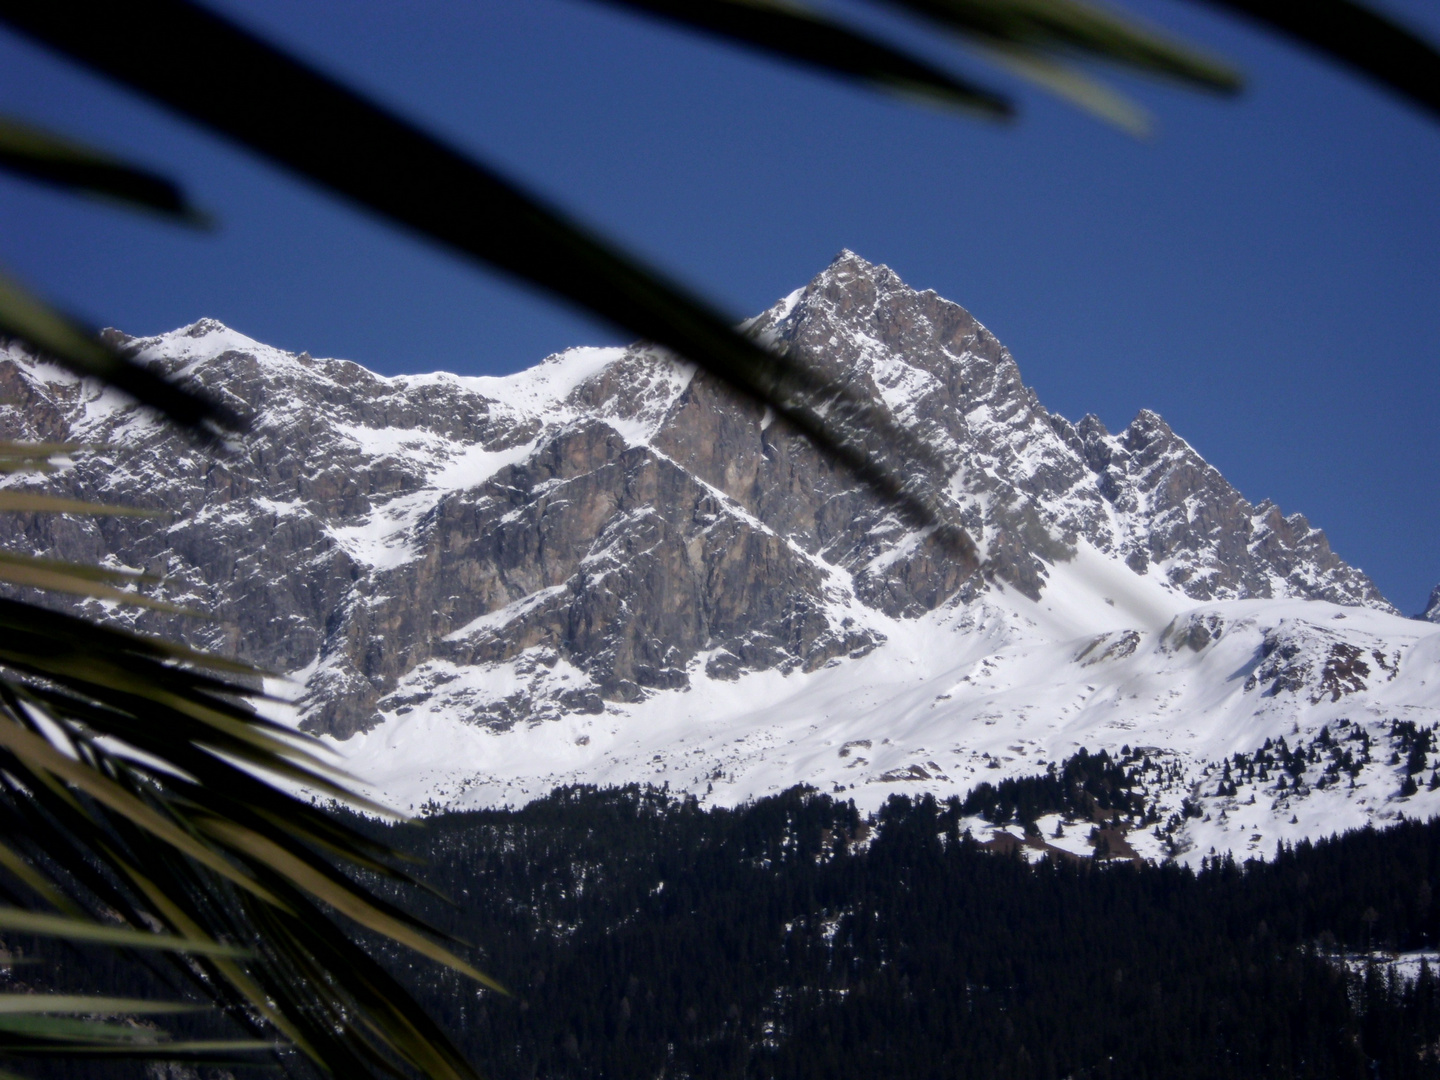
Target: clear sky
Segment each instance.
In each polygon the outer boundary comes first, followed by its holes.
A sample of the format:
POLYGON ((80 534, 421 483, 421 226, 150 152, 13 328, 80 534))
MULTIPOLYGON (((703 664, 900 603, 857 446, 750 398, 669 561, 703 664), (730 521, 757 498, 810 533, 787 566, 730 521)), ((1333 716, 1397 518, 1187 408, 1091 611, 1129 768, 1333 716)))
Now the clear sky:
MULTIPOLYGON (((1233 101, 1122 79, 1158 116, 1157 136, 1140 143, 995 73, 1021 100, 1020 123, 1001 128, 897 102, 582 0, 224 0, 220 7, 505 170, 743 317, 811 278, 844 246, 966 306, 1008 345, 1045 406, 1073 419, 1093 411, 1115 430, 1146 406, 1159 412, 1248 497, 1304 513, 1406 613, 1421 609, 1440 567, 1440 124, 1294 47, 1178 0, 1135 0, 1128 9, 1240 64, 1251 89, 1233 101)), ((4 110, 97 142, 180 177, 222 227, 202 236, 0 178, 0 261, 91 321, 146 335, 212 316, 275 346, 352 359, 384 373, 445 369, 468 374, 512 372, 568 345, 622 340, 620 335, 399 234, 0 31, 0 97, 4 110)), ((1391 9, 1440 40, 1440 6, 1428 0, 1390 0, 1391 9)), ((205 79, 204 56, 175 58, 205 79)))

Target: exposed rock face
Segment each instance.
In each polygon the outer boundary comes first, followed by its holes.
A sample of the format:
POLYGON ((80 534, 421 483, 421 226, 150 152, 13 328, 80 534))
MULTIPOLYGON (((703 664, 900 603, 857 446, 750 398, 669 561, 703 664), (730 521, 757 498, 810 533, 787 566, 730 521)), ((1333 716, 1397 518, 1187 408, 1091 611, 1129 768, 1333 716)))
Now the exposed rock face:
POLYGON ((275 351, 208 320, 157 338, 122 341, 161 367, 221 392, 256 415, 255 431, 233 453, 215 456, 170 433, 130 405, 10 348, 0 363, 0 436, 101 444, 42 484, 70 495, 167 511, 161 520, 12 516, 0 522, 6 546, 164 573, 164 597, 215 615, 215 622, 115 609, 111 616, 304 678, 307 725, 341 737, 439 698, 458 715, 495 726, 602 708, 686 685, 699 664, 712 678, 771 668, 808 670, 867 652, 886 638, 879 618, 913 617, 1003 583, 1035 598, 1044 591, 1049 571, 1082 541, 1196 600, 1284 596, 1390 609, 1368 578, 1333 554, 1321 532, 1267 503, 1251 505, 1152 412, 1113 436, 1092 416, 1073 424, 1046 411, 1024 384, 1008 351, 963 309, 847 252, 808 285, 753 321, 754 331, 798 347, 935 444, 950 468, 949 494, 987 562, 983 575, 910 529, 784 426, 657 349, 573 349, 509 379, 375 375, 355 364, 275 351))
POLYGON ((1426 610, 1418 617, 1429 621, 1440 623, 1440 585, 1438 585, 1432 590, 1426 610))

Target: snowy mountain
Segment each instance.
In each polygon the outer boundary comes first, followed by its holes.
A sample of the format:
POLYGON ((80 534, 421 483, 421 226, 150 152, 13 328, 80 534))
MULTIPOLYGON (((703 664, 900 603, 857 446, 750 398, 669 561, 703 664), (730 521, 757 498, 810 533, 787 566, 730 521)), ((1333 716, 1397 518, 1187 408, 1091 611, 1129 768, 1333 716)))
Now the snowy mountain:
POLYGON ((167 510, 165 519, 12 518, 5 544, 162 573, 164 598, 216 615, 215 622, 107 607, 105 615, 290 672, 297 722, 325 736, 375 790, 402 806, 515 804, 565 782, 653 781, 727 803, 804 781, 875 807, 893 792, 963 792, 983 780, 1039 772, 1081 747, 1131 750, 1161 818, 1131 845, 1145 855, 1261 850, 1276 839, 1440 808, 1440 791, 1398 795, 1418 732, 1440 720, 1440 628, 1403 617, 1300 516, 1248 502, 1153 412, 1112 435, 1092 416, 1073 424, 1041 407, 1006 349, 963 309, 845 251, 812 282, 751 322, 752 331, 804 352, 926 438, 947 465, 947 498, 980 547, 978 569, 910 527, 773 418, 655 348, 573 349, 509 378, 379 377, 352 363, 280 352, 209 320, 156 338, 116 340, 168 371, 208 386, 257 416, 245 445, 219 457, 195 448, 119 399, 10 348, 0 361, 2 435, 98 445, 43 482, 49 490, 167 510))

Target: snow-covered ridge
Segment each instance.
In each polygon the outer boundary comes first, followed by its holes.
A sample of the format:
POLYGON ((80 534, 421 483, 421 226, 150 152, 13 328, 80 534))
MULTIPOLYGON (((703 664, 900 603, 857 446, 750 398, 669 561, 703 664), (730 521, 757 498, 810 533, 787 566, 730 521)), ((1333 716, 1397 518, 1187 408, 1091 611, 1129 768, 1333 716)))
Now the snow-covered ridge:
MULTIPOLYGON (((965 794, 978 782, 1042 773, 1080 750, 1142 750, 1155 769, 1144 788, 1159 820, 1129 837, 1141 856, 1196 861, 1216 851, 1268 856, 1277 842, 1440 812, 1440 790, 1430 788, 1427 767, 1414 794, 1401 795, 1407 764, 1390 760, 1395 721, 1429 729, 1440 719, 1440 629, 1380 612, 1300 600, 1244 600, 1192 605, 1083 544, 1074 561, 1058 567, 1039 602, 1002 587, 969 605, 951 605, 916 619, 882 619, 886 641, 866 656, 807 673, 758 672, 734 681, 707 677, 702 657, 692 663, 690 690, 499 732, 463 723, 448 683, 373 730, 336 745, 354 770, 403 807, 518 805, 562 783, 654 783, 725 805, 803 784, 842 795, 873 811, 893 793, 965 794), (1231 760, 1284 740, 1297 751, 1332 735, 1338 745, 1356 746, 1361 735, 1377 748, 1353 769, 1321 756, 1299 782, 1275 766, 1263 780, 1242 778, 1234 794, 1225 785, 1231 760)), ((525 657, 479 681, 474 673, 453 693, 504 692, 540 670, 546 680, 575 677, 525 657)), ((1086 849, 1083 831, 1068 842, 1086 849)), ((976 830, 1006 832, 975 821, 976 830)))
POLYGON ((1072 423, 1043 409, 1006 349, 967 311, 850 253, 748 324, 751 331, 827 367, 928 439, 951 469, 945 493, 986 559, 978 574, 897 517, 772 417, 655 348, 569 349, 511 377, 379 376, 354 363, 274 350, 211 320, 127 345, 162 368, 207 386, 257 418, 244 447, 213 458, 124 402, 11 349, 0 358, 3 437, 86 440, 107 448, 44 482, 55 490, 168 509, 169 519, 48 520, 10 531, 7 542, 166 573, 165 596, 219 616, 199 627, 148 611, 123 619, 295 674, 294 720, 323 735, 381 797, 408 806, 517 803, 564 782, 656 781, 727 803, 804 782, 876 805, 893 792, 962 793, 981 780, 1038 772, 1079 749, 1147 748, 1161 820, 1136 849, 1188 858, 1429 807, 1430 787, 1402 797, 1395 766, 1377 750, 1339 785, 1320 781, 1334 754, 1319 732, 1385 747, 1392 722, 1433 725, 1440 626, 1399 618, 1363 574, 1340 559, 1305 518, 1247 501, 1153 412, 1113 434, 1091 416, 1072 423), (1281 738, 1315 749, 1315 777, 1282 792, 1269 775, 1232 796, 1221 764, 1281 738))

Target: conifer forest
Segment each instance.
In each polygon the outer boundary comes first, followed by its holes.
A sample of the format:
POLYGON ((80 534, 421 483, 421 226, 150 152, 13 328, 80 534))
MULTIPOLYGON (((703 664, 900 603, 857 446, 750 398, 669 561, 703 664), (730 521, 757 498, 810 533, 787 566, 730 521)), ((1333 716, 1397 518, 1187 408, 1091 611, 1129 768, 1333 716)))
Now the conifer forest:
MULTIPOLYGON (((1045 777, 977 789, 966 802, 893 797, 873 820, 828 795, 797 789, 733 809, 711 809, 656 789, 565 788, 520 810, 437 814, 418 825, 359 824, 424 861, 426 879, 437 888, 425 914, 476 947, 487 970, 510 991, 507 997, 405 956, 379 938, 367 943, 494 1080, 665 1077, 836 1080, 890 1076, 1060 1080, 1064 1078, 1399 1078, 1440 1076, 1440 986, 1424 954, 1440 936, 1440 822, 1407 822, 1278 849, 1263 861, 1206 860, 1199 870, 1116 857, 1025 859, 1019 851, 983 847, 963 827, 968 815, 1024 822, 1057 810, 1110 827, 1143 813, 1133 794, 1135 771, 1102 754, 1078 755, 1045 777), (1392 963, 1419 951, 1419 964, 1392 963)), ((104 953, 77 952, 52 978, 72 990, 134 977, 106 964, 104 953)), ((71 1061, 52 1066, 54 1077, 100 1075, 71 1061)), ((106 1065, 105 1076, 146 1076, 138 1065, 106 1065)))

